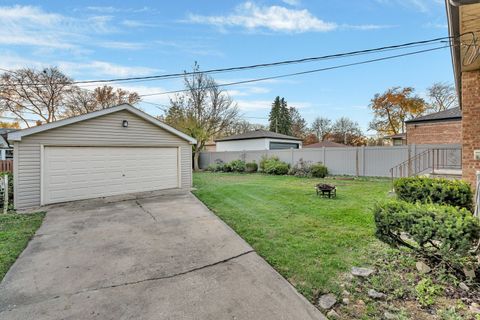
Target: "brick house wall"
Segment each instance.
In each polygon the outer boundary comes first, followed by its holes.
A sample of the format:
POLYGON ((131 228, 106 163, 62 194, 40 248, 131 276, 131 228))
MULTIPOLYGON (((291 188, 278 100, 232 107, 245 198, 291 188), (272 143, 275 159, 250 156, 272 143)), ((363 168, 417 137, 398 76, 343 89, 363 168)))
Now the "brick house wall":
POLYGON ((474 71, 464 71, 461 76, 462 90, 462 134, 463 138, 462 151, 462 178, 468 181, 474 188, 476 181, 476 172, 480 170, 480 160, 474 160, 474 150, 480 150, 480 70, 476 70, 474 71))
POLYGON ((452 120, 450 121, 422 122, 420 123, 407 123, 406 127, 407 137, 407 144, 462 144, 462 127, 461 120, 452 120))

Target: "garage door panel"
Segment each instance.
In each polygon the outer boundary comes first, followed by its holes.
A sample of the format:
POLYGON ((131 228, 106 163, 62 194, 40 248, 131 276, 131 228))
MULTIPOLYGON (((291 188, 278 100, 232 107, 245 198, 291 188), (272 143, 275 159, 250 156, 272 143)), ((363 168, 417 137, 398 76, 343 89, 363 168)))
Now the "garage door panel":
POLYGON ((43 198, 45 204, 59 202, 122 194, 122 193, 139 192, 173 188, 178 187, 178 158, 177 148, 148 148, 126 147, 45 147, 44 154, 43 198))

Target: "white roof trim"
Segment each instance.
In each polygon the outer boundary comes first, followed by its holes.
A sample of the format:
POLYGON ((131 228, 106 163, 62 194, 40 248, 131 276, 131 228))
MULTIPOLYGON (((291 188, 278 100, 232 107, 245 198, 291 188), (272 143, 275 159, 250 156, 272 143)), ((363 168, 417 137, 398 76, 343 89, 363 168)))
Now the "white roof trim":
POLYGON ((192 144, 196 144, 197 140, 164 123, 142 111, 128 104, 123 104, 117 106, 69 118, 49 123, 39 126, 29 128, 13 132, 8 134, 8 141, 21 141, 22 137, 34 134, 79 122, 101 116, 124 110, 126 110, 175 135, 187 141, 192 144))

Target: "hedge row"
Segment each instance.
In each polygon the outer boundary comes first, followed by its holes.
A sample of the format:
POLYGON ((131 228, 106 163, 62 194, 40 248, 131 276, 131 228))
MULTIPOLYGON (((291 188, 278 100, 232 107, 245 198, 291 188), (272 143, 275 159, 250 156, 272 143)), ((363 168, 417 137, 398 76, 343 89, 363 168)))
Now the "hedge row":
POLYGON ((292 167, 287 163, 282 161, 277 156, 266 157, 268 156, 263 156, 258 165, 254 162, 246 163, 241 160, 235 160, 228 163, 218 160, 213 164, 209 165, 206 171, 219 172, 247 172, 251 173, 256 172, 259 170, 267 174, 278 175, 286 175, 286 174, 298 176, 303 176, 323 178, 328 174, 328 169, 320 163, 312 164, 310 162, 306 162, 301 159, 297 164, 292 167))
POLYGON ((417 177, 408 177, 395 180, 394 184, 394 188, 397 195, 398 199, 413 203, 419 202, 422 203, 434 203, 444 205, 449 205, 472 210, 473 204, 473 195, 470 186, 467 182, 459 180, 452 180, 435 178, 417 177))

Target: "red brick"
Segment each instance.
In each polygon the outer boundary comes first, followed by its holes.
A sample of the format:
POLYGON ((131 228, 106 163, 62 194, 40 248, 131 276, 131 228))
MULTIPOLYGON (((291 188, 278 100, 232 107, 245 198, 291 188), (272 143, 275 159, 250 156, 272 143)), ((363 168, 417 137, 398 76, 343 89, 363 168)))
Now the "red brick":
POLYGON ((414 123, 407 123, 406 132, 407 130, 407 140, 408 144, 462 144, 462 124, 460 120, 453 120, 451 121, 434 122, 414 123))
POLYGON ((476 182, 476 172, 480 170, 480 160, 474 160, 474 150, 480 150, 480 70, 462 72, 462 134, 463 138, 462 151, 462 164, 463 178, 471 183, 472 187, 474 187, 476 182))

